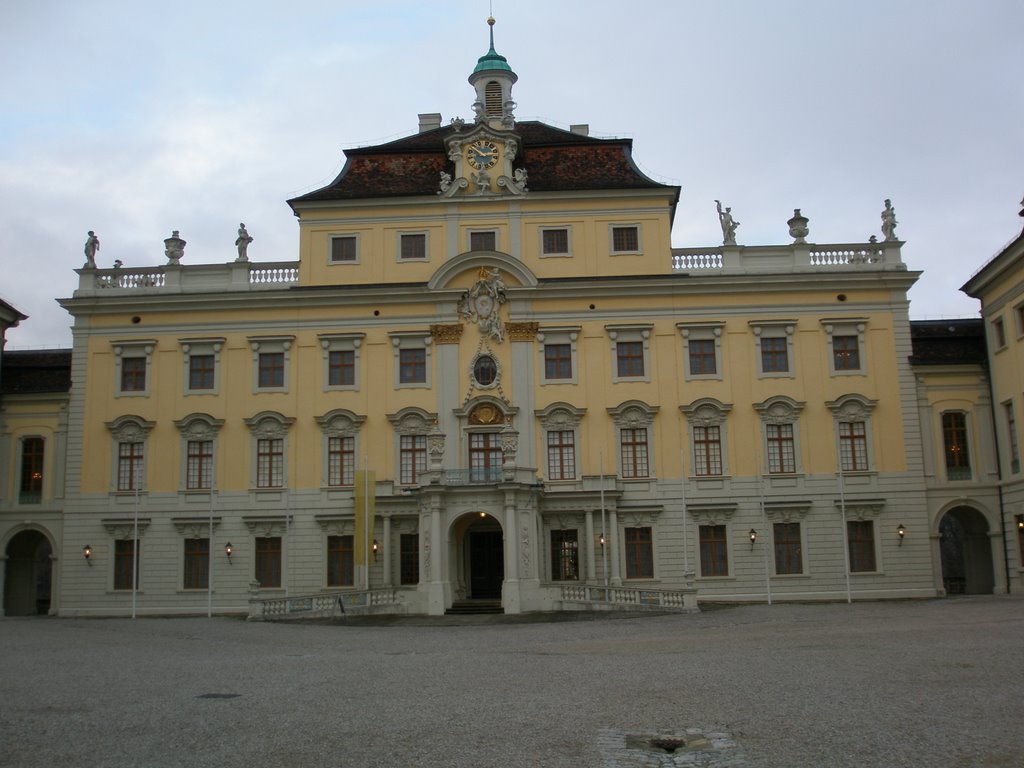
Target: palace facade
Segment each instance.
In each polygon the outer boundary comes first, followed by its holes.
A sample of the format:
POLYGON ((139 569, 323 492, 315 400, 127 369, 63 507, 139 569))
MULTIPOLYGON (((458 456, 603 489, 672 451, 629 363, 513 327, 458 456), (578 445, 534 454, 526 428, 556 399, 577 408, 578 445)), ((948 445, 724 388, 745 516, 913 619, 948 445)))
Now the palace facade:
POLYGON ((911 324, 907 292, 920 274, 905 266, 893 224, 867 243, 813 244, 799 209, 789 221, 792 243, 736 246, 728 210, 722 211, 723 246, 673 249, 671 231, 680 189, 647 178, 633 163, 631 142, 515 119, 514 71, 495 49, 492 43, 471 74, 474 119, 442 125, 440 115, 421 115, 419 133, 383 145, 347 150, 345 167, 330 185, 289 201, 300 225, 297 261, 250 262, 244 225, 232 261, 190 266, 179 232, 164 240, 166 265, 138 268, 83 266, 75 295, 59 301, 74 319, 72 352, 4 354, 0 422, 0 544, 5 555, 4 611, 82 616, 224 613, 269 614, 322 608, 428 614, 484 604, 509 613, 644 606, 689 610, 702 601, 902 599, 1024 589, 1014 509, 1024 508, 1024 484, 1000 503, 1000 477, 1020 477, 1014 406, 1022 390, 1015 346, 1024 336, 1024 300, 1004 285, 1022 286, 1020 241, 965 286, 1005 328, 995 339, 993 391, 980 320, 911 324))

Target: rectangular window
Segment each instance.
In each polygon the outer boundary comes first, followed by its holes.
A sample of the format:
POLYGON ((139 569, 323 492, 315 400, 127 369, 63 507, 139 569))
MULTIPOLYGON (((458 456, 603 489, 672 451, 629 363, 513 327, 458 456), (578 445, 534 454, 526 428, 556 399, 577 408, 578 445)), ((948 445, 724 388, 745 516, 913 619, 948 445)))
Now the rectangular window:
POLYGON ((625 528, 625 545, 626 579, 650 579, 654 577, 652 531, 650 527, 625 528))
POLYGON ((414 585, 419 583, 419 539, 418 534, 401 534, 400 539, 400 585, 414 585))
POLYGON ((357 236, 341 236, 331 238, 331 263, 357 262, 357 236))
POLYGON ((866 427, 865 422, 839 422, 840 453, 843 472, 856 471, 864 471, 868 470, 866 427))
POLYGON ((183 589, 208 589, 210 549, 210 542, 208 538, 200 538, 198 539, 184 539, 184 568, 183 589))
POLYGON ((257 443, 257 488, 277 488, 283 486, 284 451, 283 439, 279 438, 259 439, 257 443))
POLYGON ((701 567, 701 576, 705 577, 728 576, 728 560, 726 534, 726 525, 700 525, 699 530, 699 544, 701 567))
POLYGON ((689 355, 690 375, 694 376, 701 375, 713 375, 717 373, 715 339, 691 339, 688 341, 689 355))
POLYGON ((399 383, 426 383, 426 350, 421 348, 399 349, 399 383))
POLYGON ((550 531, 551 555, 551 563, 552 581, 574 581, 579 579, 578 536, 578 530, 554 530, 550 531))
POLYGON ((773 523, 774 556, 775 562, 775 573, 780 575, 789 574, 802 574, 802 551, 800 523, 773 523))
POLYGON ((141 490, 143 463, 143 452, 144 444, 140 442, 121 442, 118 446, 118 474, 117 491, 130 491, 141 490))
POLYGON ((355 456, 354 437, 328 437, 328 486, 350 486, 354 485, 355 456))
POLYGON ((496 250, 496 233, 493 231, 483 231, 479 232, 470 232, 470 251, 492 251, 496 250))
POLYGON ((354 586, 354 558, 353 535, 337 535, 328 537, 327 554, 327 586, 331 587, 354 586))
POLYGON ((542 253, 545 255, 565 255, 569 253, 568 229, 544 229, 542 232, 542 253))
POLYGON ((259 582, 261 588, 280 588, 282 584, 282 538, 278 537, 256 537, 254 542, 255 550, 255 560, 254 579, 259 582))
POLYGON ((784 373, 789 371, 788 356, 788 339, 784 337, 761 337, 761 350, 762 372, 767 373, 784 373))
POLYGON ((693 426, 693 433, 695 469, 695 474, 699 476, 717 476, 722 474, 722 446, 719 426, 693 426))
POLYGON ((328 386, 353 386, 355 382, 355 350, 341 350, 339 351, 330 351, 328 359, 328 386))
POLYGON ((419 475, 426 470, 426 435, 401 435, 400 440, 400 484, 417 484, 419 475))
POLYGON ((1012 402, 1008 402, 1004 404, 1007 423, 1008 440, 1010 452, 1010 465, 1011 473, 1017 474, 1020 470, 1019 446, 1015 423, 1014 407, 1012 402))
POLYGON ((44 440, 40 437, 30 437, 22 440, 21 475, 19 503, 24 504, 41 503, 43 475, 44 449, 44 440))
POLYGON ((113 589, 118 590, 132 590, 133 579, 131 575, 135 574, 135 588, 138 589, 139 580, 138 575, 138 565, 135 560, 135 539, 120 539, 115 541, 114 556, 114 582, 113 589))
POLYGON ((205 440, 188 441, 187 449, 186 489, 191 490, 203 490, 212 488, 213 454, 213 441, 205 440))
POLYGON ((284 388, 284 377, 285 357, 283 352, 271 352, 269 353, 260 353, 258 359, 258 388, 284 388))
POLYGON ((792 424, 767 424, 766 429, 767 449, 769 468, 769 473, 775 474, 796 473, 794 432, 792 424))
POLYGON ((944 444, 945 462, 948 480, 971 480, 971 471, 967 439, 966 413, 960 412, 947 412, 942 414, 942 424, 944 444))
POLYGON ((572 379, 572 365, 571 344, 544 344, 545 379, 549 380, 564 379, 572 379))
POLYGON ((574 480, 576 475, 574 433, 571 429, 563 431, 547 431, 548 480, 574 480))
POLYGON ((993 321, 993 328, 995 339, 996 349, 1000 349, 1006 346, 1006 335, 1003 320, 1000 318, 993 321))
POLYGON ((623 226, 619 227, 612 227, 612 253, 629 252, 635 252, 639 251, 639 235, 637 226, 623 226))
POLYGON ((500 434, 495 432, 476 432, 470 434, 469 456, 470 476, 471 482, 495 482, 501 479, 501 468, 503 461, 503 453, 501 447, 500 434))
POLYGON ((876 565, 873 521, 847 521, 847 526, 850 572, 873 572, 877 570, 876 565))
POLYGON ((422 233, 410 233, 400 235, 400 260, 424 260, 426 257, 426 234, 422 233))
POLYGON ((643 341, 618 341, 616 344, 617 374, 619 378, 632 378, 644 376, 644 358, 643 341))
POLYGON ((147 358, 143 357, 123 357, 121 361, 121 392, 137 392, 146 390, 146 370, 147 358))
POLYGON ((215 356, 211 354, 189 355, 189 390, 212 390, 215 386, 215 356))
POLYGON ((649 464, 647 434, 647 428, 622 428, 620 432, 621 456, 622 478, 645 478, 649 476, 649 464))
POLYGON ((859 340, 857 335, 836 335, 832 336, 833 365, 835 371, 853 371, 860 370, 859 347, 859 340))

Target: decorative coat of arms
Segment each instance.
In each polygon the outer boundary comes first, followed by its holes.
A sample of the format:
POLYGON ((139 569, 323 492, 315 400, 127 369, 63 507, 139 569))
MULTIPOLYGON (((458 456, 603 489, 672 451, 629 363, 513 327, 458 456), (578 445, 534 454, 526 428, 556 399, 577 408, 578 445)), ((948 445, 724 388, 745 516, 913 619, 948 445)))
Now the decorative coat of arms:
POLYGON ((461 298, 458 305, 458 311, 461 317, 470 322, 477 324, 482 334, 499 342, 503 342, 503 329, 500 317, 500 308, 507 300, 505 284, 501 278, 499 269, 493 268, 481 267, 478 274, 479 279, 461 298))

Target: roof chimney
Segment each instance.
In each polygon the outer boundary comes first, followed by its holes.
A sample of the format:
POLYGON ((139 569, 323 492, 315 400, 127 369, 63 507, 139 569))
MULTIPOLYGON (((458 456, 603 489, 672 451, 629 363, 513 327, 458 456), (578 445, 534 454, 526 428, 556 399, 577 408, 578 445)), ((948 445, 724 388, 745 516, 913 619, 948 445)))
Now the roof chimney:
POLYGON ((421 133, 439 128, 441 127, 441 121, 442 117, 440 113, 422 113, 418 115, 419 121, 419 132, 421 133))
POLYGON ((589 136, 589 124, 575 124, 570 126, 570 131, 571 133, 583 136, 589 136))

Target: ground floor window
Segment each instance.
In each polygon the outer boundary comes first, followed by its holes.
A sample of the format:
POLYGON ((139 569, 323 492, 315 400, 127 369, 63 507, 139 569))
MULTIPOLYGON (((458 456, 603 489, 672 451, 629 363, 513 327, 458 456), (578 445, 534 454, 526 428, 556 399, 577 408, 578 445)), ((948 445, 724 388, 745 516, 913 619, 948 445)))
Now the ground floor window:
POLYGON ((400 584, 407 585, 413 585, 418 584, 420 579, 419 568, 419 539, 418 534, 402 534, 400 538, 400 584))
POLYGON ((207 589, 209 584, 209 558, 210 554, 208 538, 199 538, 195 539, 184 539, 184 568, 183 589, 207 589))
POLYGON ((327 586, 335 587, 342 586, 352 586, 354 582, 354 558, 353 535, 328 536, 327 557, 327 586))
POLYGON ((625 528, 626 579, 633 579, 654 578, 652 531, 650 527, 625 528))
POLYGON ((774 555, 775 563, 775 573, 780 575, 789 574, 802 574, 802 551, 800 523, 796 522, 773 524, 774 555))
POLYGON ((876 563, 874 532, 873 521, 847 521, 847 529, 850 572, 872 572, 877 570, 876 563))
POLYGON ((578 557, 579 553, 578 542, 578 530, 554 530, 550 531, 551 553, 551 569, 552 580, 558 581, 573 580, 579 580, 578 557))
POLYGON ((254 577, 259 583, 261 588, 280 588, 282 584, 282 558, 281 537, 256 537, 255 542, 255 566, 254 577))
POLYGON ((133 590, 133 572, 135 575, 135 589, 138 589, 138 565, 135 561, 135 539, 120 539, 115 541, 114 576, 113 589, 118 590, 133 590))
POLYGON ((726 533, 726 525, 700 525, 699 530, 699 544, 701 567, 701 577, 728 576, 728 559, 726 533))

